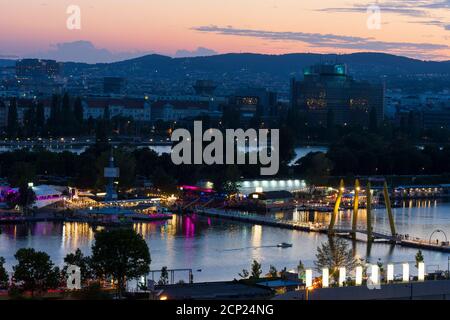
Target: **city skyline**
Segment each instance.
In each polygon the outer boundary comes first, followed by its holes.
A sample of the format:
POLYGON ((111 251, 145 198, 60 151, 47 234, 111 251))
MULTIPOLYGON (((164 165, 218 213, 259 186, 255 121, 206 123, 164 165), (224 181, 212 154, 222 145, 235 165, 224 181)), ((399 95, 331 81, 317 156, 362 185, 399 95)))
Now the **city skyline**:
POLYGON ((368 27, 369 15, 366 10, 374 1, 345 1, 328 0, 317 3, 313 1, 273 0, 248 0, 244 2, 230 1, 220 3, 195 0, 189 2, 177 0, 144 2, 140 0, 127 1, 127 7, 116 1, 95 1, 79 0, 75 3, 68 1, 48 2, 44 0, 18 1, 11 3, 1 0, 2 8, 0 15, 0 58, 16 58, 29 57, 50 58, 63 61, 110 62, 155 53, 177 57, 210 55, 234 52, 248 52, 268 54, 280 54, 300 52, 322 53, 383 52, 428 60, 450 60, 450 0, 424 0, 420 1, 402 0, 378 1, 381 12, 380 29, 368 27), (72 5, 80 7, 81 29, 69 30, 66 25, 68 17, 67 8, 72 5))

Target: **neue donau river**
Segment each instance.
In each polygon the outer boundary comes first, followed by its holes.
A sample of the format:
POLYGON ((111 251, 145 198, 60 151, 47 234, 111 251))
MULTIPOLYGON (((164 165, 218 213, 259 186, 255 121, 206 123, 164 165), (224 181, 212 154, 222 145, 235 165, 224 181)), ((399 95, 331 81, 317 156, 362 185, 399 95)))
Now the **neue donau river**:
MULTIPOLYGON (((262 263, 264 274, 271 264, 278 268, 294 269, 301 258, 306 267, 314 267, 316 249, 321 243, 327 241, 327 236, 315 233, 309 233, 241 223, 194 215, 190 216, 175 215, 171 221, 163 222, 137 224, 133 227, 144 236, 150 248, 152 261, 151 269, 160 269, 163 265, 172 268, 193 268, 195 281, 231 280, 239 277, 238 273, 244 268, 249 268, 253 258, 262 263), (282 249, 275 246, 282 242, 293 243, 293 248, 282 249)), ((47 252, 56 264, 62 265, 64 256, 79 248, 86 254, 90 254, 90 248, 94 240, 94 232, 88 224, 74 223, 53 223, 49 222, 26 225, 0 225, 2 232, 0 236, 0 253, 7 261, 7 267, 10 271, 15 262, 14 255, 19 248, 28 247, 47 252)), ((394 209, 396 223, 399 233, 428 239, 434 230, 440 229, 450 236, 450 204, 426 201, 421 203, 419 207, 411 207, 407 204, 404 208, 394 209)), ((354 246, 357 256, 366 258, 375 263, 379 258, 384 262, 413 262, 417 250, 413 249, 379 243, 373 244, 369 253, 365 242, 356 242, 354 246)), ((431 271, 440 268, 446 271, 449 254, 424 250, 425 261, 431 271)), ((385 210, 374 211, 374 230, 388 230, 389 226, 385 210)), ((339 218, 339 225, 351 225, 351 212, 342 212, 339 218)), ((306 221, 310 218, 308 214, 300 212, 286 214, 291 218, 306 221)), ((330 217, 326 214, 318 214, 313 218, 317 221, 327 222, 330 217)), ((187 274, 179 273, 175 279, 187 281, 187 274)), ((365 226, 365 211, 360 214, 360 225, 365 226)), ((433 238, 444 240, 444 236, 440 233, 433 238)), ((396 267, 396 273, 401 273, 400 267, 396 267)), ((277 218, 284 216, 278 213, 277 218)))

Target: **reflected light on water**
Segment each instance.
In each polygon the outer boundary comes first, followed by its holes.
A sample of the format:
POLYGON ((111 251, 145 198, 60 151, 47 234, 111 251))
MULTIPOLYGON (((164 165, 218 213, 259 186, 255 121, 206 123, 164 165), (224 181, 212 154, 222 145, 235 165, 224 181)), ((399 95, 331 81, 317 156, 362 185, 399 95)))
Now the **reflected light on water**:
POLYGON ((252 245, 255 247, 260 247, 262 243, 262 226, 260 225, 254 225, 252 228, 252 245))
POLYGON ((64 250, 72 252, 81 247, 87 246, 91 246, 94 239, 94 232, 92 228, 88 223, 65 222, 62 227, 61 248, 64 250))
MULTIPOLYGON (((158 222, 134 224, 133 228, 144 237, 149 246, 152 259, 152 269, 159 269, 165 265, 174 268, 184 268, 203 269, 196 277, 195 281, 224 280, 232 280, 244 268, 248 269, 253 259, 259 260, 265 273, 271 264, 280 269, 285 267, 289 269, 295 267, 301 258, 307 268, 313 268, 317 247, 329 240, 326 235, 296 231, 199 216, 174 215, 172 220, 158 222), (282 242, 292 243, 294 248, 284 249, 276 248, 277 244, 282 242)), ((44 222, 35 224, 11 225, 2 225, 0 237, 0 255, 6 258, 9 271, 15 263, 14 254, 20 248, 28 247, 47 252, 55 263, 61 267, 65 255, 79 248, 88 256, 95 236, 95 230, 87 224, 79 223, 63 223, 44 222)), ((409 208, 408 204, 393 209, 398 232, 428 239, 434 230, 441 229, 450 235, 450 204, 427 201, 427 205, 409 208)), ((396 263, 413 260, 418 250, 384 244, 374 243, 368 257, 366 243, 358 241, 351 244, 357 256, 363 259, 369 258, 375 264, 380 258, 383 263, 396 263)), ((284 218, 299 221, 307 221, 329 223, 330 213, 293 211, 282 214, 284 218)), ((380 230, 389 230, 389 223, 385 209, 373 209, 374 228, 380 230)), ((424 251, 425 261, 447 267, 447 253, 424 251)), ((339 214, 339 224, 344 227, 351 226, 352 214, 350 210, 339 214)), ((360 209, 358 219, 358 227, 366 227, 366 210, 360 209)), ((435 235, 432 240, 441 239, 441 235, 435 235)), ((281 213, 272 213, 273 216, 282 217, 281 213)))

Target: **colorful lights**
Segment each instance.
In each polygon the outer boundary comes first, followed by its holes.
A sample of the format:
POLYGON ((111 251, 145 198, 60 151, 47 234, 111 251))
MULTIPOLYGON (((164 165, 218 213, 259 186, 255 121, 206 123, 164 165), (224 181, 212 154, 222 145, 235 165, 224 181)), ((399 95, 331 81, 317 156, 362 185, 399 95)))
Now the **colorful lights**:
POLYGON ((179 189, 182 190, 194 191, 208 193, 214 193, 214 191, 213 189, 201 188, 196 186, 192 186, 182 185, 184 186, 180 186, 179 189))

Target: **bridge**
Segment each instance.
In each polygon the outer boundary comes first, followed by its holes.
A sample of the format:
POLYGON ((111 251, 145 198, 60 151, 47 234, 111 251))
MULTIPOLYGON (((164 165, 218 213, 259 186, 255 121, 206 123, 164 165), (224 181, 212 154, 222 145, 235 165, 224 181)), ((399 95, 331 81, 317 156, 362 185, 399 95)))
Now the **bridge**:
MULTIPOLYGON (((349 232, 355 239, 357 233, 365 233, 369 242, 370 242, 376 239, 384 239, 393 241, 401 236, 397 234, 393 215, 391 205, 387 183, 385 180, 384 185, 383 192, 387 213, 389 219, 390 229, 390 233, 382 232, 374 232, 372 225, 372 191, 370 182, 367 183, 366 192, 366 208, 367 212, 366 225, 366 229, 358 229, 357 226, 359 207, 360 202, 359 197, 361 189, 359 180, 357 179, 355 183, 353 205, 352 228, 349 232)), ((328 230, 329 235, 340 232, 335 227, 338 214, 342 198, 345 190, 344 181, 341 180, 337 197, 328 230)))
MULTIPOLYGON (((208 208, 201 206, 192 208, 194 212, 198 214, 231 220, 277 227, 287 229, 311 232, 328 233, 328 226, 319 223, 303 222, 299 222, 291 220, 279 219, 260 215, 253 213, 231 210, 208 208)), ((377 231, 372 233, 373 240, 378 239, 389 241, 395 241, 396 238, 391 236, 387 231, 377 231)), ((353 234, 353 229, 337 228, 334 231, 334 235, 339 236, 349 236, 353 234)), ((357 228, 356 233, 367 235, 368 231, 362 228, 357 228)))

